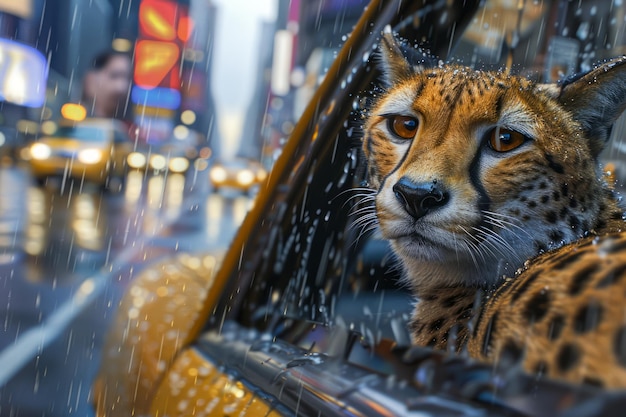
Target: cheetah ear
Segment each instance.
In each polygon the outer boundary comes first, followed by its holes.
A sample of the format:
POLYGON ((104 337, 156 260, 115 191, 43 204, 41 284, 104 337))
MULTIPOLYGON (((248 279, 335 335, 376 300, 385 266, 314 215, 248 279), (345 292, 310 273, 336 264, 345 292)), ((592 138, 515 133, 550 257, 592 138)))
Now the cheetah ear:
POLYGON ((436 65, 436 59, 430 56, 426 51, 403 44, 397 40, 391 31, 390 27, 386 27, 380 42, 381 62, 384 81, 388 87, 400 81, 411 78, 415 74, 421 72, 424 68, 436 65))
POLYGON ((393 85, 399 81, 408 79, 413 75, 413 71, 409 63, 402 52, 399 45, 391 31, 386 29, 380 41, 380 46, 382 70, 384 78, 385 84, 389 86, 393 85))
POLYGON ((590 147, 595 156, 601 152, 609 138, 612 125, 626 107, 626 55, 609 61, 599 66, 587 73, 565 81, 561 85, 561 92, 558 98, 564 108, 571 112, 576 120, 580 122, 587 136, 591 139, 590 147))

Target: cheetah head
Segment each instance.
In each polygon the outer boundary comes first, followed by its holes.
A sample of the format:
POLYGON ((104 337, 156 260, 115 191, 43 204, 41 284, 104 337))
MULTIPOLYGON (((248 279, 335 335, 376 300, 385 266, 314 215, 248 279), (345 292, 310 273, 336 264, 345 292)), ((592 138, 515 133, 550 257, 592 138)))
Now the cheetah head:
POLYGON ((609 61, 586 74, 555 85, 536 84, 524 78, 500 72, 484 72, 458 66, 425 67, 409 64, 392 34, 386 33, 381 40, 382 65, 387 87, 369 110, 364 131, 363 149, 368 162, 369 182, 376 192, 375 207, 380 230, 401 260, 411 284, 422 287, 463 284, 481 286, 493 285, 505 274, 513 274, 528 258, 601 230, 613 218, 621 218, 621 213, 602 180, 597 158, 608 139, 612 124, 626 106, 626 57, 609 61))

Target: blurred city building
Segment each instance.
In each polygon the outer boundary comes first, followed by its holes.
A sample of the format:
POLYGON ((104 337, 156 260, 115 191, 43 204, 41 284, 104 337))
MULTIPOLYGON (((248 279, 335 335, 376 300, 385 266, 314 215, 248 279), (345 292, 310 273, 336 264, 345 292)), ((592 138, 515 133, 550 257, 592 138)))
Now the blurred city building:
MULTIPOLYGON (((157 143, 196 134, 219 155, 216 112, 211 86, 216 23, 220 11, 208 0, 0 0, 0 55, 6 57, 0 66, 0 146, 9 140, 25 141, 37 135, 43 122, 58 120, 63 103, 80 101, 83 77, 97 54, 107 49, 130 52, 134 60, 133 86, 121 117, 138 126, 136 139, 148 143, 157 143)), ((253 97, 248 107, 238 155, 263 160, 269 167, 290 134, 298 118, 326 73, 337 51, 367 5, 367 0, 277 0, 277 18, 275 22, 263 22, 259 37, 257 62, 252 72, 256 78, 253 97)), ((589 0, 574 4, 568 0, 533 2, 515 2, 508 0, 485 1, 483 12, 478 14, 454 54, 463 63, 489 69, 511 65, 542 81, 554 80, 580 70, 586 70, 596 61, 623 51, 626 36, 623 30, 624 9, 611 2, 589 0)), ((428 46, 427 39, 418 40, 428 46)))
POLYGON ((10 57, 11 63, 6 58, 0 61, 0 99, 3 105, 0 114, 0 127, 7 126, 25 135, 22 140, 37 136, 43 121, 54 122, 60 118, 62 105, 69 102, 80 102, 83 77, 91 67, 95 56, 106 50, 127 51, 134 59, 134 82, 120 118, 135 123, 141 139, 181 138, 191 135, 202 139, 204 145, 214 137, 215 107, 211 92, 211 55, 214 39, 213 33, 217 10, 209 0, 20 0, 0 0, 0 57, 10 57))
POLYGON ((264 122, 261 130, 262 150, 262 158, 268 166, 277 156, 294 127, 295 123, 331 64, 336 52, 341 46, 357 21, 368 2, 367 0, 280 0, 279 11, 274 38, 273 54, 269 93, 262 105, 265 109, 264 122))

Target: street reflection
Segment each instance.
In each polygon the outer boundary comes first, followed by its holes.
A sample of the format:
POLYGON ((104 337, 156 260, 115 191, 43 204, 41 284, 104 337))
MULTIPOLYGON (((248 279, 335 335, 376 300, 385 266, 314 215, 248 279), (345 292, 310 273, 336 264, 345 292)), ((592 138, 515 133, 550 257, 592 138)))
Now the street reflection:
POLYGON ((227 196, 217 193, 213 193, 208 196, 206 207, 207 221, 206 232, 210 241, 219 241, 220 237, 229 234, 232 229, 238 227, 243 221, 246 215, 254 203, 255 200, 243 195, 238 195, 234 197, 227 196), (226 221, 230 218, 230 222, 226 221))
POLYGON ((74 198, 74 202, 71 206, 72 214, 72 230, 74 234, 76 246, 89 250, 100 251, 104 248, 105 223, 101 219, 100 212, 102 200, 101 195, 87 194, 80 194, 74 198))
POLYGON ((26 203, 27 213, 27 224, 23 249, 26 255, 31 258, 28 264, 29 273, 27 277, 30 281, 45 282, 52 280, 55 284, 75 281, 76 277, 94 272, 104 265, 107 257, 107 228, 110 224, 108 202, 99 189, 85 187, 80 191, 67 192, 63 193, 55 187, 39 187, 30 185, 26 194, 28 199, 26 203))
POLYGON ((27 177, 23 172, 10 168, 6 169, 4 168, 0 170, 0 265, 15 262, 20 256, 20 247, 23 243, 23 232, 26 219, 25 216, 26 197, 21 186, 27 177))
MULTIPOLYGON (((0 264, 15 262, 19 257, 27 256, 27 280, 33 282, 73 282, 99 270, 111 259, 113 254, 135 245, 136 241, 142 236, 154 236, 167 224, 175 221, 183 214, 186 191, 186 178, 183 174, 151 175, 137 171, 129 173, 123 192, 115 193, 107 192, 97 187, 35 186, 28 174, 18 169, 2 169, 0 173, 0 264)), ((248 209, 246 199, 234 199, 232 209, 233 215, 239 223, 248 209)), ((214 211, 214 218, 219 219, 222 214, 214 211)))
POLYGON ((127 175, 125 190, 125 199, 128 207, 132 207, 132 204, 137 202, 140 199, 142 191, 144 178, 144 173, 140 171, 130 171, 127 175))

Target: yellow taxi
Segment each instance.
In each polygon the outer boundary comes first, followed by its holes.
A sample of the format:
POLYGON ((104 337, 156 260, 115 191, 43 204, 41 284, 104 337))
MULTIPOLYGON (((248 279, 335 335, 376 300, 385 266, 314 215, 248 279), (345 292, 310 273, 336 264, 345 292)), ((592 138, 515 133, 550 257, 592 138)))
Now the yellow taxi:
POLYGON ((213 186, 216 191, 222 188, 232 188, 240 190, 243 192, 248 192, 265 180, 268 175, 262 164, 256 161, 244 158, 236 158, 236 159, 219 162, 214 163, 209 172, 209 177, 213 186))
POLYGON ((367 59, 383 28, 390 24, 406 39, 432 39, 433 52, 443 57, 451 48, 450 33, 461 34, 482 1, 456 0, 438 3, 372 0, 337 56, 326 77, 314 95, 257 196, 254 205, 225 253, 179 253, 139 272, 120 302, 104 347, 100 371, 92 392, 97 417, 138 416, 170 417, 203 416, 358 416, 399 417, 452 416, 541 416, 624 415, 624 396, 585 385, 572 386, 538 375, 525 374, 514 360, 504 358, 497 364, 479 364, 464 356, 412 345, 407 326, 413 308, 406 286, 398 286, 399 274, 387 246, 353 225, 364 210, 350 195, 359 192, 366 171, 359 161, 350 129, 343 129, 344 122, 363 110, 355 97, 370 89, 377 74, 367 59), (610 405, 616 413, 604 413, 610 405))
POLYGON ((78 179, 101 185, 107 185, 110 179, 123 180, 126 169, 126 157, 132 150, 132 145, 126 133, 126 129, 122 121, 111 119, 89 118, 80 121, 61 121, 53 133, 42 136, 35 142, 30 145, 28 156, 33 176, 42 183, 49 177, 57 177, 78 179))

